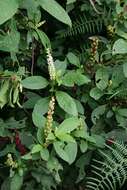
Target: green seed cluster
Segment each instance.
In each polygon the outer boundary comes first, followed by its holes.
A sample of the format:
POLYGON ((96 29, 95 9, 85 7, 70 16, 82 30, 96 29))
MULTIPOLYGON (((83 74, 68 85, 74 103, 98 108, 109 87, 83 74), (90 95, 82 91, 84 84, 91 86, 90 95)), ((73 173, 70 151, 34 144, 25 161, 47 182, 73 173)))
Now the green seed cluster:
POLYGON ((56 97, 52 96, 50 102, 49 101, 49 106, 48 110, 47 119, 44 131, 45 139, 45 145, 47 145, 49 143, 47 138, 48 136, 52 131, 53 116, 54 112, 55 104, 55 98, 56 97))

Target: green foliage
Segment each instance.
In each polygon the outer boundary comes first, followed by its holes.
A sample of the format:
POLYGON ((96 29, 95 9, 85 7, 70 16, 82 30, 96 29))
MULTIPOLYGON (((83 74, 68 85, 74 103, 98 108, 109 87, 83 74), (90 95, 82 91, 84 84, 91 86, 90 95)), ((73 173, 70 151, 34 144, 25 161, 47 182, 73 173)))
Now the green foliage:
POLYGON ((12 189, 21 190, 34 190, 69 189, 84 188, 84 183, 87 179, 92 163, 92 157, 97 157, 93 169, 93 174, 97 173, 97 177, 93 175, 87 183, 91 189, 116 189, 118 184, 120 189, 124 185, 126 178, 126 145, 125 147, 127 136, 126 130, 127 118, 127 37, 126 33, 127 27, 126 23, 127 19, 126 14, 127 1, 116 1, 112 0, 108 1, 101 0, 95 1, 69 0, 65 1, 53 0, 0 0, 0 106, 1 110, 0 125, 0 182, 1 190, 8 190, 12 189), (106 138, 109 143, 110 139, 114 139, 112 146, 105 144, 106 138), (117 139, 121 140, 122 144, 118 143, 117 139), (101 154, 98 157, 98 149, 101 154), (100 175, 98 171, 102 172, 100 175))

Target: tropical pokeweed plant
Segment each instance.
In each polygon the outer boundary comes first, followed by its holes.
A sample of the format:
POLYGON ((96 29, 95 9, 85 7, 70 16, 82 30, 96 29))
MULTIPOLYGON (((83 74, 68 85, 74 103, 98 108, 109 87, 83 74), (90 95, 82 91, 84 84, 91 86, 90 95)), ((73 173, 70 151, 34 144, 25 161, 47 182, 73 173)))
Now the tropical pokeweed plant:
POLYGON ((98 190, 103 189, 116 190, 118 186, 121 188, 126 185, 127 175, 126 176, 127 154, 126 142, 127 136, 127 38, 126 32, 127 28, 127 0, 91 0, 87 1, 79 0, 69 0, 65 1, 53 0, 0 0, 0 106, 1 110, 0 125, 0 178, 1 190, 30 190, 73 189, 93 189, 98 190))

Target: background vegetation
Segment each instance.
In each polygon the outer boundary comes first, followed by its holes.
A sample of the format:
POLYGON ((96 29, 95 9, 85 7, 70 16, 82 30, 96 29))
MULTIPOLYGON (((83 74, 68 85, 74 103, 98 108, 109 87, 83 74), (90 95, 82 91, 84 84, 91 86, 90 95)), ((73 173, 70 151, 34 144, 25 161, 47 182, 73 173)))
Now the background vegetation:
POLYGON ((0 0, 0 109, 0 178, 1 190, 49 190, 56 189, 67 190, 71 189, 88 190, 115 190, 126 189, 127 171, 127 149, 126 145, 127 133, 127 31, 127 0, 62 0, 0 0))

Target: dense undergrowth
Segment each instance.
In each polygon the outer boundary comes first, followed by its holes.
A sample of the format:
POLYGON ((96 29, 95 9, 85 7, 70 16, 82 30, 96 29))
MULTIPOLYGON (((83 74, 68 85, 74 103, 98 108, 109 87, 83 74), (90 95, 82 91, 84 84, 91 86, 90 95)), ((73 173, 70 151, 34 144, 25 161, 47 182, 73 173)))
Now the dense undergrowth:
POLYGON ((126 185, 127 177, 127 108, 127 0, 62 0, 0 0, 0 109, 0 182, 1 190, 50 190, 55 189, 64 190, 114 190, 127 189, 126 185))

